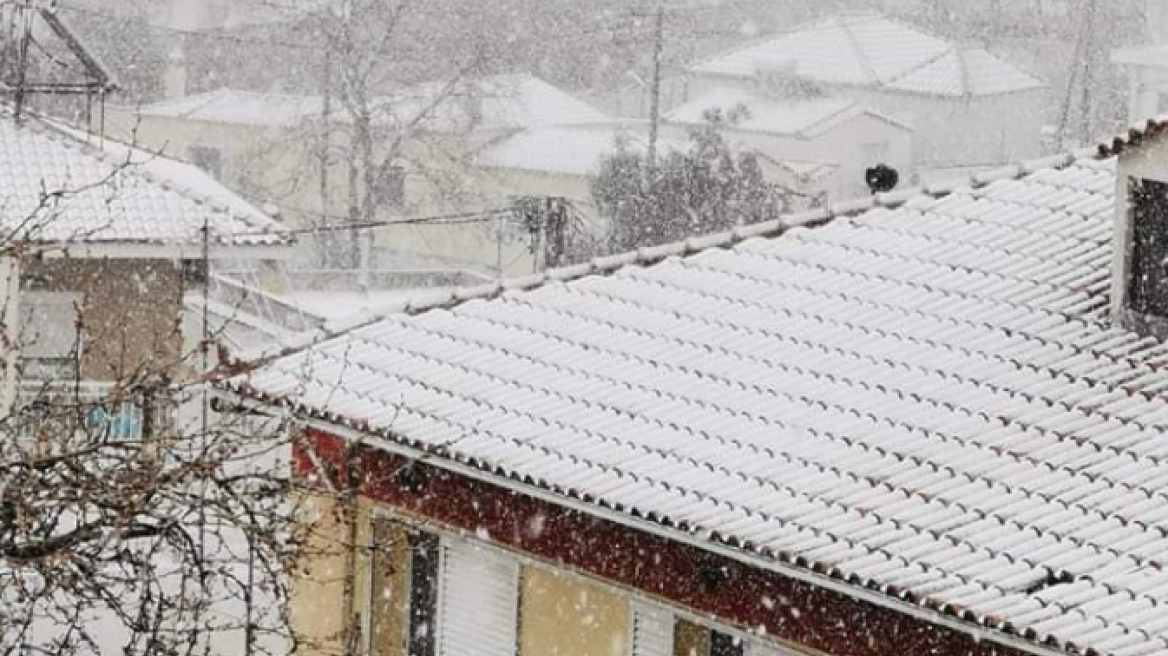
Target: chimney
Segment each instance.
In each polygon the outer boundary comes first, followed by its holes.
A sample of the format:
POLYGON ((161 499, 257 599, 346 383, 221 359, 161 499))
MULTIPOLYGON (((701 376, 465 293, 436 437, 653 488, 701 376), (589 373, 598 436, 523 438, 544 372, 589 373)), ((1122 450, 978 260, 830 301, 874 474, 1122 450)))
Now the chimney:
POLYGON ((1168 339, 1168 133, 1149 128, 1146 132, 1133 132, 1128 144, 1118 149, 1116 202, 1111 294, 1111 316, 1117 326, 1160 339, 1168 339))
POLYGON ((188 88, 188 69, 185 55, 181 45, 176 47, 168 54, 164 80, 164 93, 165 99, 169 100, 186 97, 188 88))

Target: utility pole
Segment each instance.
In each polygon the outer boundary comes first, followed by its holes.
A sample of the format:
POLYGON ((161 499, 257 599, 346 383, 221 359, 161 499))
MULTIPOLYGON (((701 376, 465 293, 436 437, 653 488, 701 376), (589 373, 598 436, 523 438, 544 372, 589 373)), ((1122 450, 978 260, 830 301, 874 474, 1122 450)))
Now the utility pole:
POLYGON ((661 73, 663 53, 664 29, 664 3, 659 3, 656 11, 651 94, 650 119, 650 131, 647 155, 648 168, 650 172, 656 169, 657 163, 657 150, 659 135, 661 83, 661 73))

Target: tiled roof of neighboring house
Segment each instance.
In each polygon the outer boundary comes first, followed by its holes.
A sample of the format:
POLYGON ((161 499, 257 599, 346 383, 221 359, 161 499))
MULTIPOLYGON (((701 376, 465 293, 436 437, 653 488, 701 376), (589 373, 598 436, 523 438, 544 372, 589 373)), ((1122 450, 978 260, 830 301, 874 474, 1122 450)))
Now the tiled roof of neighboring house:
POLYGON ((677 244, 602 259, 513 283, 457 292, 334 326, 310 348, 299 347, 225 386, 241 393, 479 470, 484 477, 502 476, 589 504, 596 509, 738 550, 745 559, 819 574, 962 620, 982 639, 1011 636, 1069 652, 1138 656, 1168 653, 1168 345, 1108 325, 1115 182, 1114 162, 1066 157, 982 174, 972 184, 924 193, 905 192, 677 244))
MULTIPOLYGON (((583 176, 598 174, 603 157, 615 153, 619 139, 630 151, 643 152, 647 148, 648 138, 625 126, 613 123, 602 125, 551 127, 522 131, 484 149, 474 160, 479 167, 583 176)), ((661 138, 657 144, 661 152, 682 151, 689 149, 688 141, 672 138, 661 138)))
MULTIPOLYGON (((833 98, 779 99, 744 90, 715 89, 666 113, 666 120, 673 123, 688 124, 701 124, 706 122, 705 113, 712 108, 727 113, 738 107, 744 107, 747 111, 746 117, 732 125, 734 129, 805 138, 818 136, 851 119, 869 112, 853 100, 833 98)), ((899 126, 897 122, 885 119, 899 126)))
MULTIPOLYGON (((424 116, 419 126, 435 130, 496 129, 516 129, 605 122, 609 117, 568 93, 534 76, 522 74, 493 76, 480 81, 467 81, 452 89, 441 83, 424 85, 390 96, 378 97, 372 104, 375 120, 392 125, 411 121, 418 116, 424 116)), ((319 97, 220 89, 215 91, 147 105, 135 110, 142 116, 173 118, 261 127, 286 127, 321 117, 323 103, 319 97)), ((333 107, 333 120, 345 121, 345 111, 339 107, 333 107)))
POLYGON ((877 15, 853 14, 833 17, 811 25, 716 57, 690 67, 692 73, 736 77, 752 77, 762 70, 786 71, 803 78, 833 85, 876 88, 940 96, 979 96, 1042 88, 1044 83, 981 49, 960 47, 903 24, 877 15))
POLYGON ((208 225, 212 243, 218 246, 279 246, 288 242, 279 223, 226 189, 197 168, 112 141, 88 140, 83 132, 43 119, 26 115, 18 125, 7 110, 0 115, 0 194, 3 203, 2 226, 23 240, 53 244, 190 246, 201 244, 204 225, 208 225))

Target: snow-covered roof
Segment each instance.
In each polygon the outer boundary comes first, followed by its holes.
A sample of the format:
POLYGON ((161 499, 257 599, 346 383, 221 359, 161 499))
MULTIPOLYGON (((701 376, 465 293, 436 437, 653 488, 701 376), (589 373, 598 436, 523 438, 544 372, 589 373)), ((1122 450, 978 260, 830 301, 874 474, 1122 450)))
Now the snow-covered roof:
MULTIPOLYGON (((673 123, 688 124, 706 123, 706 111, 716 109, 726 113, 740 107, 746 108, 747 114, 741 121, 732 125, 734 129, 805 138, 811 138, 825 133, 849 120, 870 112, 851 99, 828 98, 780 99, 745 90, 720 88, 713 90, 669 111, 666 115, 666 120, 673 123)), ((909 129, 889 119, 884 119, 899 127, 909 129)))
POLYGON ((598 260, 503 285, 455 292, 337 325, 226 387, 264 402, 286 405, 318 420, 373 434, 401 447, 422 450, 489 478, 501 476, 691 539, 695 535, 761 564, 828 575, 842 584, 953 617, 981 639, 1017 640, 1074 653, 1150 656, 1168 651, 1168 345, 1115 327, 1108 320, 1116 176, 1113 162, 1083 154, 988 171, 959 186, 887 195, 712 236, 598 260))
POLYGON ((208 226, 213 246, 250 247, 283 246, 289 241, 280 224, 206 175, 198 168, 110 140, 103 140, 49 120, 25 114, 18 125, 6 108, 0 111, 0 226, 20 240, 58 245, 194 247, 202 243, 204 226, 208 226))
POLYGON ((134 111, 139 115, 151 117, 178 118, 209 122, 244 125, 258 127, 272 126, 285 127, 294 125, 308 118, 320 116, 322 109, 322 103, 320 97, 255 92, 222 88, 217 90, 159 102, 143 106, 134 111))
MULTIPOLYGON (((529 74, 494 76, 480 80, 468 80, 451 87, 444 83, 427 84, 374 99, 371 104, 375 121, 392 126, 424 116, 420 126, 431 130, 502 129, 535 128, 556 125, 599 123, 609 121, 608 116, 559 88, 529 74)), ((320 117, 323 105, 321 97, 221 89, 214 91, 146 105, 133 111, 141 116, 171 118, 259 127, 287 127, 320 117)), ((333 107, 334 120, 345 121, 344 109, 333 107)))
POLYGON ((1042 88, 1046 84, 979 48, 965 48, 927 34, 907 25, 873 14, 847 14, 831 18, 712 58, 691 67, 692 73, 743 78, 771 69, 794 74, 802 78, 833 85, 875 88, 938 96, 981 96, 1042 88))
MULTIPOLYGON (((618 140, 631 152, 645 152, 649 139, 629 126, 611 123, 581 126, 549 127, 522 131, 491 145, 476 156, 475 165, 485 168, 504 169, 579 176, 590 176, 598 173, 603 159, 616 151, 618 140)), ((689 148, 689 142, 680 139, 664 137, 658 140, 659 152, 684 151, 689 148)))

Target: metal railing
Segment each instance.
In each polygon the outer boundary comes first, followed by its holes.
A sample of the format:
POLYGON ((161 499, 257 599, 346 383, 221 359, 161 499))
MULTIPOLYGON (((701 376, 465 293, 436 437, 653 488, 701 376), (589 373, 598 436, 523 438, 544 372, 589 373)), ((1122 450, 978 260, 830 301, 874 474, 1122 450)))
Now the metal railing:
POLYGON ((138 440, 158 431, 174 418, 173 402, 169 398, 139 394, 125 394, 110 383, 91 381, 24 381, 19 385, 15 405, 6 421, 18 437, 37 442, 65 439, 73 435, 83 434, 93 437, 122 440, 138 440))

